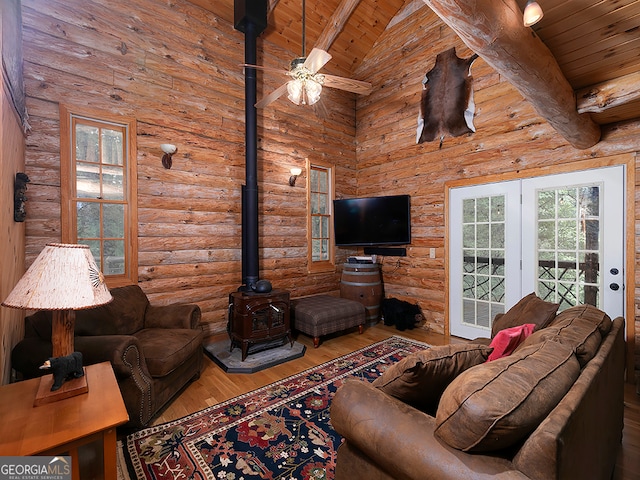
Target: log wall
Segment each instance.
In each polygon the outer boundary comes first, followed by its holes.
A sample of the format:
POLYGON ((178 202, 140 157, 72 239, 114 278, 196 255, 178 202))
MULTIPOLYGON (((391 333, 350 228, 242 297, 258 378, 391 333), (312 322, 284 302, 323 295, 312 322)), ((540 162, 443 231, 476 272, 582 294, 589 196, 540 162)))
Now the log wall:
MULTIPOLYGON (((22 124, 11 98, 9 83, 5 69, 0 69, 0 231, 2 231, 2 249, 0 249, 0 303, 7 297, 24 272, 25 242, 25 223, 14 221, 14 180, 17 172, 24 172, 25 143, 22 124)), ((13 346, 24 337, 24 311, 4 307, 0 307, 0 335, 2 342, 0 349, 0 384, 8 383, 11 375, 10 353, 13 346)), ((8 2, 0 6, 0 49, 4 61, 9 52, 12 57, 19 56, 19 37, 14 34, 19 28, 19 19, 8 13, 8 2), (18 22, 12 26, 8 22, 18 22)), ((29 211, 31 207, 28 202, 25 208, 29 211)), ((27 197, 31 193, 28 188, 27 197)))
MULTIPOLYGON (((480 58, 473 65, 476 133, 454 138, 446 137, 440 149, 438 140, 420 145, 415 144, 417 120, 423 77, 434 65, 437 54, 454 46, 461 59, 473 54, 462 42, 430 9, 425 7, 384 33, 356 72, 356 77, 373 81, 373 94, 358 99, 356 136, 358 195, 393 194, 412 194, 412 241, 407 257, 382 259, 385 294, 419 303, 427 319, 426 328, 446 334, 445 234, 445 183, 465 179, 470 183, 482 183, 481 177, 492 176, 521 177, 539 168, 551 173, 579 161, 588 161, 592 166, 614 162, 630 160, 631 169, 639 170, 634 155, 640 148, 640 122, 630 122, 604 128, 602 141, 587 150, 575 149, 549 126, 517 91, 480 58), (430 258, 431 249, 435 249, 435 258, 430 258)), ((630 243, 637 245, 640 228, 640 206, 637 185, 634 192, 628 192, 629 207, 636 213, 627 228, 630 243)), ((635 293, 628 318, 636 321, 627 330, 632 333, 639 326, 640 280, 636 273, 635 285, 627 287, 635 293)), ((640 257, 628 262, 638 273, 640 257)), ((639 355, 636 351, 636 369, 640 368, 639 355)), ((633 334, 629 349, 633 352, 633 334)))
MULTIPOLYGON (((33 182, 30 186, 31 209, 27 223, 26 262, 28 266, 47 242, 60 240, 59 103, 81 106, 137 118, 138 130, 139 282, 153 303, 197 302, 211 334, 225 329, 227 296, 240 285, 240 192, 244 177, 244 82, 242 71, 244 37, 229 24, 188 1, 156 2, 148 0, 23 0, 25 82, 33 134, 27 139, 26 170, 33 182), (171 171, 161 167, 160 143, 174 143, 179 147, 171 171)), ((602 142, 587 150, 575 150, 542 119, 521 95, 480 59, 473 65, 477 133, 462 137, 445 139, 441 149, 437 143, 414 144, 422 77, 433 66, 436 54, 454 46, 464 58, 472 52, 425 6, 385 32, 353 77, 373 82, 373 95, 358 98, 326 88, 321 102, 315 108, 299 108, 282 99, 259 113, 260 276, 298 296, 339 290, 340 271, 314 275, 307 274, 305 181, 288 186, 290 166, 304 167, 306 157, 335 165, 337 197, 408 193, 412 194, 413 238, 407 258, 384 258, 383 273, 386 294, 418 302, 427 316, 426 327, 446 334, 445 235, 445 183, 453 180, 503 174, 515 176, 527 170, 565 165, 582 160, 604 161, 613 155, 632 154, 640 149, 640 122, 629 122, 604 129, 602 142)), ((296 52, 259 40, 260 65, 285 67, 296 52)), ((259 98, 282 84, 281 77, 259 73, 259 98)), ((635 224, 628 227, 630 236, 640 231, 640 205, 634 201, 635 224)), ((640 310, 640 277, 634 283, 636 319, 640 310)), ((337 266, 351 252, 338 248, 337 266)))
MULTIPOLYGON (((229 23, 184 0, 161 2, 145 0, 50 0, 23 0, 25 78, 32 132, 27 141, 26 169, 33 182, 30 188, 31 211, 27 222, 26 261, 28 266, 47 242, 60 241, 59 104, 137 118, 139 283, 154 304, 193 302, 200 305, 208 333, 225 331, 228 294, 241 286, 241 187, 245 177, 244 121, 244 36, 229 23), (162 168, 160 143, 174 143, 178 149, 171 170, 162 168)), ((283 98, 259 113, 259 141, 258 168, 260 223, 260 276, 298 296, 321 292, 338 292, 339 272, 307 275, 305 178, 294 187, 287 185, 291 166, 305 167, 305 158, 335 165, 338 196, 355 194, 355 99, 345 94, 326 92, 321 108, 297 107, 283 98)), ((258 63, 283 69, 296 54, 259 41, 258 50, 266 52, 258 63)), ((279 86, 286 78, 259 74, 258 98, 279 86)))

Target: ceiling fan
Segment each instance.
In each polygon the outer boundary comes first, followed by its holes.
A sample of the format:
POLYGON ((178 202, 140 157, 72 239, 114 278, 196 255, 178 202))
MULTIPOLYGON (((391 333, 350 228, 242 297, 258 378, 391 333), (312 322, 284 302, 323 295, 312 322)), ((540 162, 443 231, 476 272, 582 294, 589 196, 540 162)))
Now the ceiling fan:
POLYGON ((263 108, 276 100, 286 92, 288 93, 288 99, 297 105, 304 104, 313 105, 319 100, 323 86, 339 89, 359 94, 368 95, 371 91, 371 83, 332 75, 317 73, 332 57, 327 51, 314 47, 308 57, 305 56, 305 0, 302 0, 302 56, 291 60, 289 71, 285 70, 248 64, 242 66, 283 74, 292 78, 255 104, 255 108, 263 108))

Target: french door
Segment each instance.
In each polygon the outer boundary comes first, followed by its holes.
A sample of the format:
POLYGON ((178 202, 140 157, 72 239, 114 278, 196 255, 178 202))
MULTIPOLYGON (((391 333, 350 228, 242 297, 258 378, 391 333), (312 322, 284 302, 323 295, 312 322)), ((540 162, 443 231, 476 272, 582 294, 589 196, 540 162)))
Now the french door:
POLYGON ((492 320, 497 313, 503 313, 525 295, 533 291, 544 300, 560 304, 560 311, 574 305, 585 303, 592 304, 605 311, 612 317, 624 314, 624 165, 591 170, 467 187, 453 188, 449 191, 449 320, 450 334, 466 338, 489 336, 492 320))

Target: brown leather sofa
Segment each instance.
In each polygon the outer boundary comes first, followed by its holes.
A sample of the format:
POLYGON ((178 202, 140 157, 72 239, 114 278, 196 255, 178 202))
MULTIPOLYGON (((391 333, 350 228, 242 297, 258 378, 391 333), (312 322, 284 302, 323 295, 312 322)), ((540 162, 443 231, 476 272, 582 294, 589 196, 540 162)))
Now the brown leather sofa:
POLYGON ((344 440, 337 453, 336 480, 397 480, 496 479, 529 479, 544 480, 585 478, 596 479, 611 479, 622 437, 623 422, 624 320, 621 316, 612 322, 604 313, 587 305, 566 310, 553 318, 548 326, 542 326, 517 347, 511 355, 490 362, 480 363, 465 370, 446 386, 435 411, 425 412, 387 393, 381 387, 363 381, 349 380, 338 390, 331 404, 331 423, 344 440))
MULTIPOLYGON (((137 284, 111 289, 113 301, 101 307, 76 311, 75 334, 75 350, 82 352, 84 365, 111 361, 129 416, 127 427, 140 427, 148 425, 151 419, 190 381, 200 375, 203 358, 203 331, 199 324, 201 316, 200 308, 193 304, 155 306, 150 304, 147 297, 137 284)), ((38 369, 52 354, 51 337, 51 314, 47 311, 39 311, 25 319, 25 338, 12 350, 12 366, 24 378, 32 378, 48 372, 38 369)))

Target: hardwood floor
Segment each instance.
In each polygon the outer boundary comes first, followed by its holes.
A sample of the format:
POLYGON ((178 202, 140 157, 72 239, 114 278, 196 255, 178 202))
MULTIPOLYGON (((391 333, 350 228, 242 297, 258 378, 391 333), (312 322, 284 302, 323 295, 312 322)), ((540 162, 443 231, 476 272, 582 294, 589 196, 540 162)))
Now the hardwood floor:
MULTIPOLYGON (((378 324, 367 328, 361 336, 354 330, 346 334, 323 338, 319 348, 314 350, 312 340, 305 335, 298 335, 296 340, 307 346, 305 355, 298 359, 252 374, 227 374, 205 355, 203 371, 199 379, 188 385, 185 389, 154 421, 154 425, 173 420, 247 392, 328 361, 394 335, 400 335, 433 345, 460 342, 461 340, 431 333, 421 329, 399 332, 394 328, 378 324)), ((613 478, 615 480, 640 480, 640 395, 636 394, 635 385, 627 384, 625 388, 625 424, 622 444, 613 478)))

